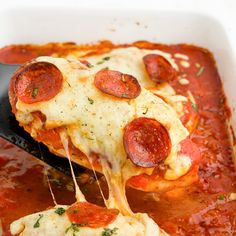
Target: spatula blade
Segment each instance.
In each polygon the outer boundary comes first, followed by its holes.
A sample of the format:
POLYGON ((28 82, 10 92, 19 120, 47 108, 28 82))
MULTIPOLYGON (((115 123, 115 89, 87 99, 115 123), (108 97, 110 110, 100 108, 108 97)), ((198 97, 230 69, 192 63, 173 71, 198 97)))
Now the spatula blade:
POLYGON ((11 111, 11 107, 9 102, 8 91, 8 87, 10 79, 19 66, 20 65, 8 65, 0 63, 0 136, 6 140, 16 145, 27 152, 51 166, 68 175, 70 175, 70 171, 69 167, 68 162, 65 158, 58 157, 49 152, 48 148, 44 145, 35 141, 23 128, 18 125, 20 124, 16 121, 15 117, 11 111))

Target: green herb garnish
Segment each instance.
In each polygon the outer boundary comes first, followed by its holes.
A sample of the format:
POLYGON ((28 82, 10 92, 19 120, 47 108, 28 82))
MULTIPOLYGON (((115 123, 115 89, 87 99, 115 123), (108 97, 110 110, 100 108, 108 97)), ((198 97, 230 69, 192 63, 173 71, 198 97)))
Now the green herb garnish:
POLYGON ((192 102, 192 104, 191 105, 195 112, 198 112, 198 108, 196 104, 192 102))
POLYGON ((60 207, 56 209, 55 212, 55 213, 59 215, 63 215, 65 213, 65 209, 61 207, 60 207))
POLYGON ((61 186, 64 184, 61 182, 61 179, 52 178, 54 179, 50 179, 50 182, 56 185, 61 186))
POLYGON ((198 63, 195 63, 196 68, 200 68, 202 66, 198 63))
POLYGON ((102 60, 97 62, 96 64, 98 65, 102 64, 106 61, 110 60, 110 57, 106 57, 102 58, 102 60))
POLYGON ((87 67, 90 68, 94 67, 95 66, 90 63, 87 63, 87 67))
POLYGON ((38 92, 38 88, 36 86, 33 90, 32 95, 33 99, 34 98, 37 96, 38 92))
POLYGON ((130 95, 126 93, 122 93, 121 96, 122 97, 126 98, 130 95))
POLYGON ((106 228, 105 227, 102 233, 102 236, 113 236, 111 235, 117 234, 117 232, 118 228, 116 227, 112 229, 106 228))
POLYGON ((196 75, 198 77, 200 77, 204 71, 206 69, 202 66, 201 66, 196 75))
POLYGON ((79 232, 80 228, 78 227, 82 227, 86 225, 84 224, 80 224, 72 223, 65 231, 66 235, 70 229, 71 230, 73 231, 73 236, 76 236, 76 232, 79 232))
POLYGON ((73 236, 77 235, 74 233, 79 232, 80 228, 79 230, 79 225, 75 223, 72 223, 65 231, 66 235, 70 229, 71 230, 73 231, 73 236))
POLYGON ((91 105, 94 103, 94 100, 88 97, 88 100, 91 105))
POLYGON ((196 75, 198 77, 200 77, 203 72, 204 72, 205 68, 198 63, 195 63, 195 67, 199 69, 196 75))
POLYGON ((35 228, 39 228, 40 227, 40 223, 39 222, 43 216, 43 214, 39 214, 39 217, 33 226, 35 228))
POLYGON ((146 115, 148 111, 148 109, 149 108, 145 107, 145 110, 142 114, 146 115))
POLYGON ((83 186, 85 187, 82 187, 82 191, 85 193, 87 193, 89 190, 87 186, 83 186))
POLYGON ((103 60, 106 61, 110 60, 110 57, 104 57, 103 60))
POLYGON ((225 196, 223 195, 221 195, 217 198, 220 200, 224 200, 225 198, 225 196))

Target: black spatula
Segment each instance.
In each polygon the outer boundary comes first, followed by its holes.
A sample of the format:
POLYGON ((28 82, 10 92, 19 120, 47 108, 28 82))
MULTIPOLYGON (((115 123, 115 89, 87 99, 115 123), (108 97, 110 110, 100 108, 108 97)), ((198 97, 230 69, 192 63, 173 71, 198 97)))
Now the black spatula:
POLYGON ((37 142, 21 127, 19 125, 11 111, 11 107, 9 103, 8 92, 8 87, 10 79, 15 71, 21 65, 12 65, 4 64, 0 63, 0 137, 1 137, 23 149, 30 154, 62 172, 70 176, 70 171, 68 163, 66 159, 56 156, 49 152, 48 148, 44 145, 37 142))

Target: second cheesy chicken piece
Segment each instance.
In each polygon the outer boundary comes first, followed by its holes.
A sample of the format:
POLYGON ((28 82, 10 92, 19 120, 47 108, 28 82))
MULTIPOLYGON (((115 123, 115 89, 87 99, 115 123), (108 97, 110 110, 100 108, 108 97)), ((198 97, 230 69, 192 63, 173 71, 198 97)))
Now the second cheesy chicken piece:
POLYGON ((117 212, 119 210, 111 209, 107 209, 85 202, 79 202, 81 203, 76 203, 71 206, 58 205, 51 209, 26 216, 12 223, 10 229, 12 235, 29 236, 103 236, 168 236, 168 234, 161 230, 155 222, 145 214, 141 214, 139 213, 134 216, 124 216, 117 212))

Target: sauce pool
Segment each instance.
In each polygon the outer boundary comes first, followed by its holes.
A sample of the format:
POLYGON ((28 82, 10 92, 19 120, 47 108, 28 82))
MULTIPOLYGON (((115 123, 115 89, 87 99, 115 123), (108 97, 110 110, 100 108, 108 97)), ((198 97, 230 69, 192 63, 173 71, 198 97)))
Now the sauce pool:
MULTIPOLYGON (((183 54, 188 56, 188 66, 183 61, 183 57, 176 57, 175 60, 180 69, 180 75, 186 77, 189 83, 182 84, 177 80, 170 83, 178 94, 187 95, 188 91, 192 93, 196 101, 197 108, 200 118, 199 124, 190 137, 193 142, 198 145, 201 152, 201 159, 199 171, 199 181, 190 186, 183 189, 177 189, 160 196, 156 193, 146 193, 127 187, 127 197, 133 211, 138 212, 146 212, 167 232, 172 235, 236 235, 236 201, 232 201, 228 198, 232 192, 236 192, 236 174, 232 158, 233 154, 226 122, 230 115, 222 88, 221 81, 212 54, 204 49, 190 45, 170 45, 154 44, 146 42, 137 42, 133 45, 140 48, 159 49, 172 54, 183 54)), ((75 201, 73 183, 70 178, 50 168, 18 148, 0 138, 0 223, 3 229, 3 236, 9 236, 9 226, 11 222, 21 217, 47 208, 54 205, 49 188, 50 183, 57 202, 61 204, 71 204, 75 201)), ((95 52, 116 47, 107 41, 103 41, 99 45, 89 46, 78 46, 72 43, 60 44, 50 44, 42 46, 30 45, 8 46, 0 50, 0 61, 10 63, 22 63, 35 57, 43 55, 55 55, 62 56, 79 49, 89 49, 95 52)), ((94 177, 91 171, 88 170, 82 173, 77 173, 77 180, 88 201, 104 206, 104 204, 94 177)), ((99 180, 105 193, 107 193, 107 186, 104 178, 101 174, 99 180)))

